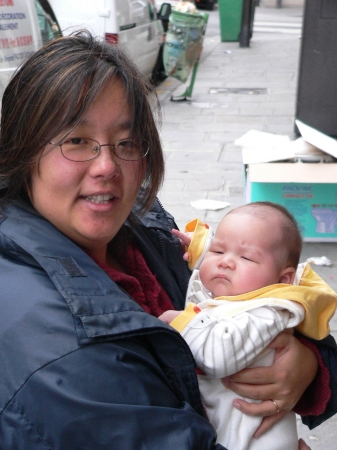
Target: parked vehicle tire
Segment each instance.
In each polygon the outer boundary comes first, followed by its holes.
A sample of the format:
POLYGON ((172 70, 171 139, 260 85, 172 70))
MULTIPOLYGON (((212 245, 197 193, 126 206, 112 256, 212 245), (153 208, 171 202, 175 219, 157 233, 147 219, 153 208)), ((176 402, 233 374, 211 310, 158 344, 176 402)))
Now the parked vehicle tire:
POLYGON ((163 50, 164 44, 162 44, 160 48, 160 50, 158 54, 157 60, 153 69, 152 73, 151 80, 154 85, 154 86, 158 86, 167 76, 166 76, 164 67, 163 62, 163 50))
POLYGON ((207 0, 207 2, 205 8, 207 10, 212 11, 214 8, 215 0, 207 0))

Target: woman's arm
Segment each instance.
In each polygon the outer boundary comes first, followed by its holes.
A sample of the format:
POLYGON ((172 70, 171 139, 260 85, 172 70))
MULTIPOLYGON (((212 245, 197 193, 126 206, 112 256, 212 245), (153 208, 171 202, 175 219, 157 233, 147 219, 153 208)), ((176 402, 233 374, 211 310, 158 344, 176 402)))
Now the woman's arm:
POLYGON ((332 416, 337 412, 337 348, 336 343, 333 337, 330 335, 322 341, 311 340, 302 336, 298 336, 299 340, 314 351, 318 357, 319 365, 319 370, 314 380, 307 389, 304 395, 296 406, 295 412, 302 416, 302 422, 307 425, 310 429, 314 428, 332 416))

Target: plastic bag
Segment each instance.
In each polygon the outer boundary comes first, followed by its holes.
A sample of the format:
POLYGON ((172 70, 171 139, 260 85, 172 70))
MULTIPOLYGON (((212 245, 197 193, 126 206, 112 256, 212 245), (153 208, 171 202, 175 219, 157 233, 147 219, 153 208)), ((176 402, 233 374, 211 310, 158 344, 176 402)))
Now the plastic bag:
POLYGON ((193 67, 198 60, 202 49, 203 36, 206 23, 203 15, 199 13, 195 14, 191 14, 183 13, 178 11, 172 10, 169 20, 169 24, 163 53, 163 60, 166 76, 172 76, 183 82, 186 81, 193 67))

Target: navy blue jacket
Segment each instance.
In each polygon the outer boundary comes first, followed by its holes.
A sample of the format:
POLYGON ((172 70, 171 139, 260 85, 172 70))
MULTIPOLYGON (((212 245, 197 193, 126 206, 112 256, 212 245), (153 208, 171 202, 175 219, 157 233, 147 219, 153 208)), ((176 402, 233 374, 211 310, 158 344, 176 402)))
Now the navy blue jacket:
MULTIPOLYGON (((185 450, 224 449, 219 445, 214 444, 215 436, 213 429, 205 417, 198 389, 193 358, 188 347, 179 334, 157 319, 147 314, 96 265, 88 255, 37 214, 12 205, 0 213, 0 273, 1 279, 0 300, 1 304, 0 329, 0 450, 135 450, 144 449, 185 450)), ((189 274, 182 260, 180 245, 171 234, 172 218, 158 205, 133 230, 147 262, 174 301, 177 308, 182 308, 189 274)), ((326 345, 321 348, 325 362, 335 363, 334 348, 326 345)), ((335 405, 331 405, 322 420, 331 413, 335 405)))
POLYGON ((0 275, 1 279, 0 354, 0 450, 85 450, 127 450, 150 449, 184 450, 223 449, 221 445, 215 445, 215 432, 205 417, 198 389, 193 358, 188 347, 178 333, 162 322, 146 313, 99 268, 88 255, 41 217, 26 210, 11 206, 0 213, 0 275))

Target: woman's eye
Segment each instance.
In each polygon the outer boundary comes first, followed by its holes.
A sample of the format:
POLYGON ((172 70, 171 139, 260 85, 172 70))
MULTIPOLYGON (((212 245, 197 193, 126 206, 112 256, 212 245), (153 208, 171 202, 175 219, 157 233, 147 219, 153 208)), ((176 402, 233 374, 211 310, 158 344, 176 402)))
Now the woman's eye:
POLYGON ((67 139, 64 143, 64 144, 73 145, 77 145, 85 143, 85 140, 82 138, 78 137, 74 137, 74 138, 67 139))
POLYGON ((129 139, 125 139, 120 141, 119 141, 118 145, 120 146, 118 147, 125 148, 131 148, 135 147, 135 143, 131 140, 129 139))

